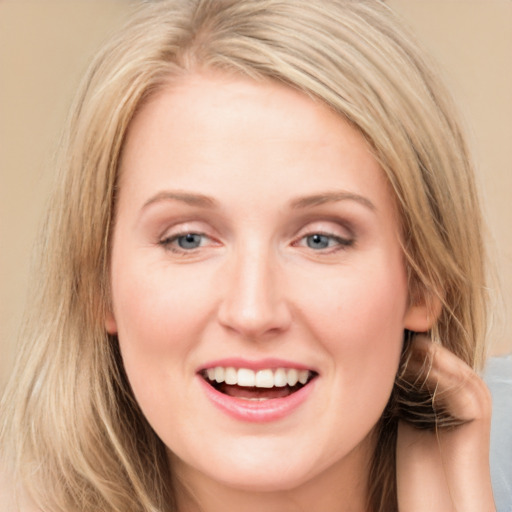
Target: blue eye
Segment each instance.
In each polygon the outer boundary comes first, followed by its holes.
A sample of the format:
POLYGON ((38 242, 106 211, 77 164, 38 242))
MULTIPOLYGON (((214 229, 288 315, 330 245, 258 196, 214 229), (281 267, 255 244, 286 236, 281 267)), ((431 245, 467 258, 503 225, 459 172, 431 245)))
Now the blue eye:
POLYGON ((302 243, 309 248, 314 250, 319 251, 327 249, 335 249, 349 246, 353 244, 353 239, 347 239, 336 236, 320 233, 313 233, 302 238, 302 243))
POLYGON ((173 252, 188 252, 201 247, 205 245, 207 238, 204 234, 189 232, 191 233, 187 233, 174 235, 164 239, 159 242, 164 248, 173 252))
POLYGON ((202 242, 203 235, 195 233, 186 233, 188 234, 179 236, 175 239, 179 247, 183 249, 194 249, 200 247, 202 242))
POLYGON ((314 234, 306 237, 306 242, 308 247, 314 249, 323 249, 328 248, 332 238, 325 235, 319 234, 314 234))

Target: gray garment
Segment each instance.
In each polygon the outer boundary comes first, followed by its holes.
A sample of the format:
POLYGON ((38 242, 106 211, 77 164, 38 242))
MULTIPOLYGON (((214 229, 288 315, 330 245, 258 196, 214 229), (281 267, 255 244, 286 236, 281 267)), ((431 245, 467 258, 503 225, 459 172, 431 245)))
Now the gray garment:
POLYGON ((493 402, 493 411, 491 429, 491 445, 490 452, 491 474, 493 489, 497 512, 512 512, 512 354, 505 357, 495 357, 488 360, 484 375, 484 379, 491 391, 493 402))

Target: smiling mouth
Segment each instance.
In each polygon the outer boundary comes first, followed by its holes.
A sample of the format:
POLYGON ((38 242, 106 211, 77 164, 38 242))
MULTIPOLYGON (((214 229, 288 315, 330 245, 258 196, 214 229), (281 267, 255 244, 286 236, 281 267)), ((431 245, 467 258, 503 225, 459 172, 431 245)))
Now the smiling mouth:
POLYGON ((245 368, 223 367, 219 366, 202 370, 200 374, 208 384, 218 391, 228 396, 251 401, 262 401, 286 397, 296 392, 311 382, 318 375, 314 371, 289 368, 265 369, 255 371, 245 368))

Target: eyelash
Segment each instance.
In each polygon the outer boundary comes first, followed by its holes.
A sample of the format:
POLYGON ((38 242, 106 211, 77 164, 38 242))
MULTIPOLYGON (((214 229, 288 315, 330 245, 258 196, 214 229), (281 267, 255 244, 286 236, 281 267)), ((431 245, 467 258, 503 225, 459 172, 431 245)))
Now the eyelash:
POLYGON ((306 241, 307 245, 307 239, 318 236, 319 237, 324 237, 328 239, 328 243, 334 240, 335 245, 331 247, 327 247, 316 250, 311 247, 307 247, 318 253, 329 254, 335 253, 341 250, 345 250, 350 247, 354 245, 355 239, 353 238, 346 238, 335 235, 330 233, 320 231, 316 231, 304 235, 296 242, 291 245, 298 246, 302 241, 306 241))
MULTIPOLYGON (((335 253, 341 250, 345 250, 354 245, 355 238, 345 238, 329 233, 319 231, 315 231, 304 235, 290 245, 295 247, 302 246, 311 249, 316 253, 330 254, 335 253), (324 237, 329 245, 333 241, 335 246, 314 249, 300 243, 304 240, 307 245, 307 239, 313 237, 324 237)), ((200 241, 200 246, 189 248, 185 248, 174 245, 181 239, 188 237, 202 237, 202 241, 212 239, 203 233, 190 231, 176 234, 163 239, 158 243, 167 250, 176 254, 186 255, 194 253, 203 246, 200 241)))
POLYGON ((202 239, 209 239, 210 237, 203 233, 190 231, 188 232, 178 233, 165 238, 159 241, 159 245, 163 246, 167 250, 177 254, 181 254, 184 255, 189 254, 203 246, 201 244, 200 246, 188 249, 178 247, 172 244, 182 238, 186 238, 188 236, 199 236, 204 238, 202 239))

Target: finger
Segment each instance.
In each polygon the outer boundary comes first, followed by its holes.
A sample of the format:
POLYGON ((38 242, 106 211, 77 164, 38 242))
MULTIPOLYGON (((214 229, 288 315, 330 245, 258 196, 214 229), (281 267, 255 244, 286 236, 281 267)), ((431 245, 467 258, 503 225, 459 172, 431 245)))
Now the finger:
MULTIPOLYGON (((402 456, 402 464, 403 474, 416 474, 418 481, 421 477, 421 469, 443 475, 453 504, 453 510, 462 511, 494 511, 489 465, 489 448, 491 405, 490 393, 482 380, 467 364, 443 346, 432 342, 427 336, 417 336, 409 346, 407 367, 402 376, 419 389, 427 390, 432 396, 436 415, 441 411, 464 422, 450 429, 440 428, 431 433, 402 427, 401 434, 407 445, 402 456), (417 463, 416 473, 407 456, 415 454, 417 459, 429 463, 424 465, 417 463)), ((442 494, 447 490, 437 481, 437 487, 442 494)), ((433 474, 428 477, 435 483, 433 474)))
POLYGON ((441 511, 446 512, 454 510, 450 491, 443 466, 443 462, 435 433, 424 430, 419 430, 406 422, 400 421, 398 426, 396 459, 397 467, 397 493, 400 512, 426 512, 441 511))
POLYGON ((397 464, 397 493, 400 512, 495 512, 488 460, 488 448, 482 441, 485 437, 482 433, 472 431, 473 425, 466 425, 443 434, 418 429, 405 422, 401 421, 398 428, 396 460, 397 464))
POLYGON ((403 377, 418 387, 428 389, 433 398, 434 407, 441 408, 453 416, 463 421, 484 420, 490 420, 492 407, 490 392, 483 381, 472 368, 446 348, 433 342, 425 336, 421 335, 412 340, 409 360, 403 377))

